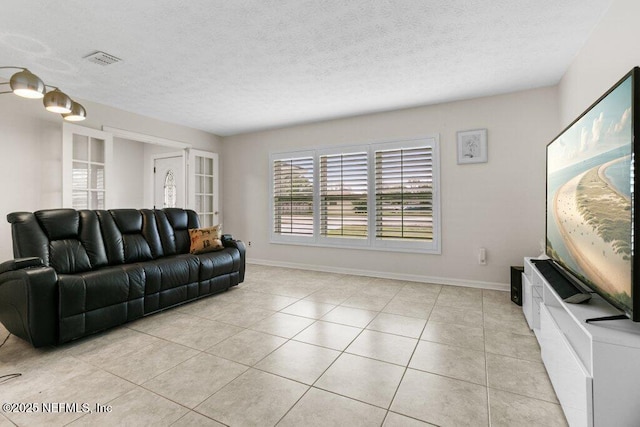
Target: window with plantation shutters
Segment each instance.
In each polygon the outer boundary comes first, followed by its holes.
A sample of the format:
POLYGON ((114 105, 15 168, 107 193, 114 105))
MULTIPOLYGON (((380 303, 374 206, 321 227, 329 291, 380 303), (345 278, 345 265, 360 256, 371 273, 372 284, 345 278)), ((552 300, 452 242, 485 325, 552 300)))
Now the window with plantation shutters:
POLYGON ((272 162, 273 168, 272 178, 273 182, 273 232, 278 235, 303 236, 313 236, 314 232, 314 161, 313 157, 299 157, 295 158, 276 159, 272 162))
POLYGON ((375 168, 376 238, 381 239, 400 239, 433 241, 433 167, 432 148, 427 146, 413 148, 375 151, 375 168))
POLYGON ((368 234, 368 166, 367 151, 353 153, 324 155, 320 155, 320 236, 335 238, 367 238, 368 234))
POLYGON ((336 147, 300 152, 271 154, 272 242, 394 251, 430 253, 440 254, 439 161, 438 136, 413 140, 397 141, 345 147, 336 147))

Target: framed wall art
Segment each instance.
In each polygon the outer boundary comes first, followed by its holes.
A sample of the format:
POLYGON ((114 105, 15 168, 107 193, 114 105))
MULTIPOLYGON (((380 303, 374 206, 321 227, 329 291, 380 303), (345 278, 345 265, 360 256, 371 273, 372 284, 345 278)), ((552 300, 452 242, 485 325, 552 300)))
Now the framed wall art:
POLYGON ((487 138, 487 129, 477 129, 473 130, 463 131, 457 132, 457 153, 458 157, 457 164, 484 163, 488 161, 487 138))

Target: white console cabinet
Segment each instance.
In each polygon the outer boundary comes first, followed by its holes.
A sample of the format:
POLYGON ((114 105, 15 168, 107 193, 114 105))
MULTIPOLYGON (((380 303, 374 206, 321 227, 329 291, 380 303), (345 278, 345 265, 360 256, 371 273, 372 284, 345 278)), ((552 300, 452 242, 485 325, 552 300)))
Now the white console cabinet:
POLYGON ((535 267, 530 258, 525 258, 525 271, 523 275, 523 311, 529 325, 536 335, 541 348, 542 359, 570 426, 621 426, 640 426, 640 324, 628 320, 615 320, 586 324, 586 319, 620 314, 610 304, 596 294, 586 304, 567 304, 562 300, 535 267))

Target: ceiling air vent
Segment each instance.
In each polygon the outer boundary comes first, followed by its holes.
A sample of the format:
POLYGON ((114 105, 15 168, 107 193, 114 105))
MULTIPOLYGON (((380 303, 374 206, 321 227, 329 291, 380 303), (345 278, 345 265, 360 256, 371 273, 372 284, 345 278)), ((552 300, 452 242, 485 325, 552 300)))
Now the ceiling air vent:
POLYGON ((122 60, 114 56, 101 51, 97 51, 85 57, 88 61, 104 66, 110 65, 121 61, 122 60))

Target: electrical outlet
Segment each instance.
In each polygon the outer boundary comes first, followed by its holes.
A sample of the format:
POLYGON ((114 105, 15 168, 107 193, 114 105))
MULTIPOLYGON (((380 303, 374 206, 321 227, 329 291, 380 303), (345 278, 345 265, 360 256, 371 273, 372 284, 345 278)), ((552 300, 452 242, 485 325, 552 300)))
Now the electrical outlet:
POLYGON ((482 265, 486 265, 487 263, 487 259, 486 248, 482 247, 481 247, 478 252, 478 264, 482 265))
POLYGON ((250 241, 248 241, 248 245, 249 247, 252 246, 252 242, 250 241))

